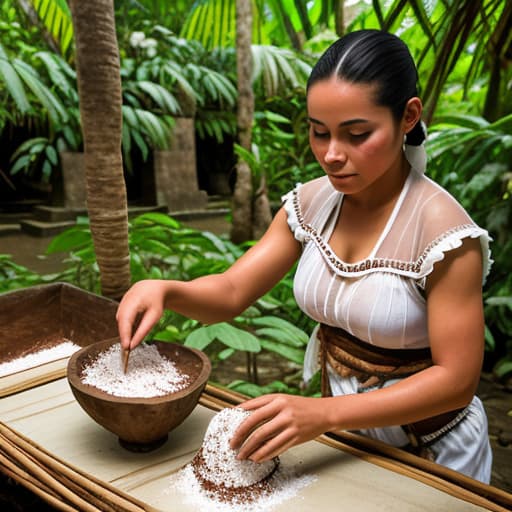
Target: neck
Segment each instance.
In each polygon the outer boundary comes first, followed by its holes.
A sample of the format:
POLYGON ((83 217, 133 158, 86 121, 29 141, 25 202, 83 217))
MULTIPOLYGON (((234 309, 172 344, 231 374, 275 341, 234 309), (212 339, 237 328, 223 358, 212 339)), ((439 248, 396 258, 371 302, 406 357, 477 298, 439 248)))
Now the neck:
POLYGON ((388 206, 390 203, 394 203, 399 195, 410 172, 410 165, 403 154, 401 153, 395 164, 369 187, 361 193, 344 196, 344 202, 350 204, 355 208, 363 210, 372 210, 377 211, 388 206))

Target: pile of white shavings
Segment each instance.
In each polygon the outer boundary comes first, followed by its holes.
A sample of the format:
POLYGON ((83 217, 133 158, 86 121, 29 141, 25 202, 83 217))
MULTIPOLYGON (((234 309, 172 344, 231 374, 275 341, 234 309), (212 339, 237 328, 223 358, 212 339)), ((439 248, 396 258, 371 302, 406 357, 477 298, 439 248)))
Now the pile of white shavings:
POLYGON ((240 494, 240 499, 227 502, 213 499, 206 493, 197 479, 191 465, 188 464, 171 478, 171 486, 165 490, 166 494, 179 493, 183 503, 193 510, 199 510, 203 512, 269 512, 284 501, 298 497, 300 490, 314 482, 317 478, 312 475, 304 475, 298 474, 294 467, 283 467, 282 463, 277 470, 268 481, 271 491, 260 495, 248 496, 249 491, 240 494))
POLYGON ((250 413, 239 408, 221 410, 210 422, 201 450, 205 458, 205 467, 200 470, 200 477, 212 482, 232 489, 233 493, 228 501, 220 499, 213 493, 203 487, 204 483, 198 480, 192 462, 171 477, 171 484, 166 493, 178 492, 182 497, 183 503, 195 510, 206 512, 268 512, 284 501, 297 496, 300 490, 317 479, 312 475, 298 475, 294 467, 283 467, 282 463, 273 471, 277 461, 270 461, 260 464, 249 461, 237 461, 236 456, 237 452, 229 447, 229 442, 236 429, 250 413), (265 481, 267 489, 261 493, 257 489, 243 488, 267 477, 271 473, 270 477, 265 481))
POLYGON ((43 364, 59 360, 68 357, 81 348, 81 347, 69 341, 66 341, 53 347, 34 352, 0 364, 0 377, 2 377, 42 365, 43 364))
POLYGON ((108 349, 100 353, 97 358, 83 369, 82 382, 95 387, 105 392, 118 397, 147 398, 161 396, 179 391, 187 387, 189 383, 189 377, 179 371, 172 361, 162 356, 156 346, 142 343, 130 352, 128 368, 125 375, 123 368, 120 343, 116 343, 108 349))
POLYGON ((249 460, 236 460, 237 452, 230 447, 230 441, 241 423, 249 416, 250 412, 240 408, 226 408, 214 416, 209 425, 203 441, 201 454, 204 460, 204 464, 198 468, 199 476, 217 485, 224 485, 228 487, 245 487, 260 481, 269 475, 275 468, 277 461, 271 460, 259 464, 249 460))

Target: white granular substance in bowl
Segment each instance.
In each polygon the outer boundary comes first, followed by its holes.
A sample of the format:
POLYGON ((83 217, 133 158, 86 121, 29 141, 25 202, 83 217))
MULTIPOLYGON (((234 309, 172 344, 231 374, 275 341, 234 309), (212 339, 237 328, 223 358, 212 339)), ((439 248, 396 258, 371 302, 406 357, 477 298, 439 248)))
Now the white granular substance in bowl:
POLYGON ((195 510, 206 512, 267 512, 280 503, 297 495, 299 490, 317 479, 309 475, 297 475, 294 468, 284 468, 277 458, 260 464, 246 460, 241 461, 236 459, 237 452, 229 447, 229 443, 234 433, 239 426, 251 413, 240 408, 226 408, 214 416, 208 428, 201 448, 193 460, 171 478, 171 486, 168 492, 175 491, 182 495, 183 502, 195 510))
POLYGON ((2 377, 39 366, 43 364, 59 360, 70 356, 82 347, 73 343, 70 341, 66 341, 56 346, 40 350, 11 360, 0 364, 0 377, 2 377))
POLYGON ((97 358, 88 365, 84 367, 81 379, 83 383, 93 386, 107 393, 118 397, 147 398, 161 396, 179 391, 189 386, 189 377, 181 372, 172 361, 161 355, 156 346, 143 343, 131 351, 128 369, 125 375, 123 368, 120 343, 116 343, 106 350, 98 354, 97 358))

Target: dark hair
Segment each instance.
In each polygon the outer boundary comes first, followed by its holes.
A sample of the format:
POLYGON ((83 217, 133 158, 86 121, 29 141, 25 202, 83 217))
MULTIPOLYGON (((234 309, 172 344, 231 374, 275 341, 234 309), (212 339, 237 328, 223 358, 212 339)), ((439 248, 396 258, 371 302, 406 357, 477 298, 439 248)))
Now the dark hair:
MULTIPOLYGON (((377 88, 376 93, 376 103, 381 106, 389 107, 396 121, 401 120, 406 104, 409 99, 418 95, 417 87, 418 75, 416 67, 408 48, 404 42, 395 35, 379 30, 368 29, 349 33, 336 41, 324 53, 313 68, 307 83, 307 90, 318 81, 325 80, 335 75, 339 78, 354 83, 375 84, 377 88)), ((407 135, 407 144, 414 145, 419 145, 425 140, 425 134, 419 121, 407 135)))

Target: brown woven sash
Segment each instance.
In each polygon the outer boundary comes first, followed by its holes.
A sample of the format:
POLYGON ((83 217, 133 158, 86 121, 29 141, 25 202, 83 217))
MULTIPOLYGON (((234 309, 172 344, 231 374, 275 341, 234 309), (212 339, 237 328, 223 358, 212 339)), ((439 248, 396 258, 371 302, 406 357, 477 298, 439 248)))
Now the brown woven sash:
MULTIPOLYGON (((321 324, 318 334, 321 345, 320 356, 321 360, 322 376, 328 376, 325 370, 327 362, 342 377, 356 377, 360 383, 360 390, 376 386, 382 386, 387 380, 409 376, 432 365, 431 353, 429 348, 421 349, 388 349, 374 346, 360 340, 343 329, 321 324)), ((328 379, 322 377, 322 394, 328 396, 330 392, 328 385, 328 379)))
MULTIPOLYGON (((320 341, 320 362, 322 377, 322 396, 331 396, 327 369, 327 364, 341 377, 356 377, 359 382, 359 390, 363 391, 372 387, 381 387, 387 380, 407 377, 433 365, 429 348, 421 349, 388 349, 374 346, 355 337, 343 329, 321 324, 318 333, 318 337, 320 341)), ((467 410, 463 408, 437 415, 402 427, 406 433, 412 446, 423 456, 425 451, 421 448, 438 439, 457 425, 465 417, 467 410)))

